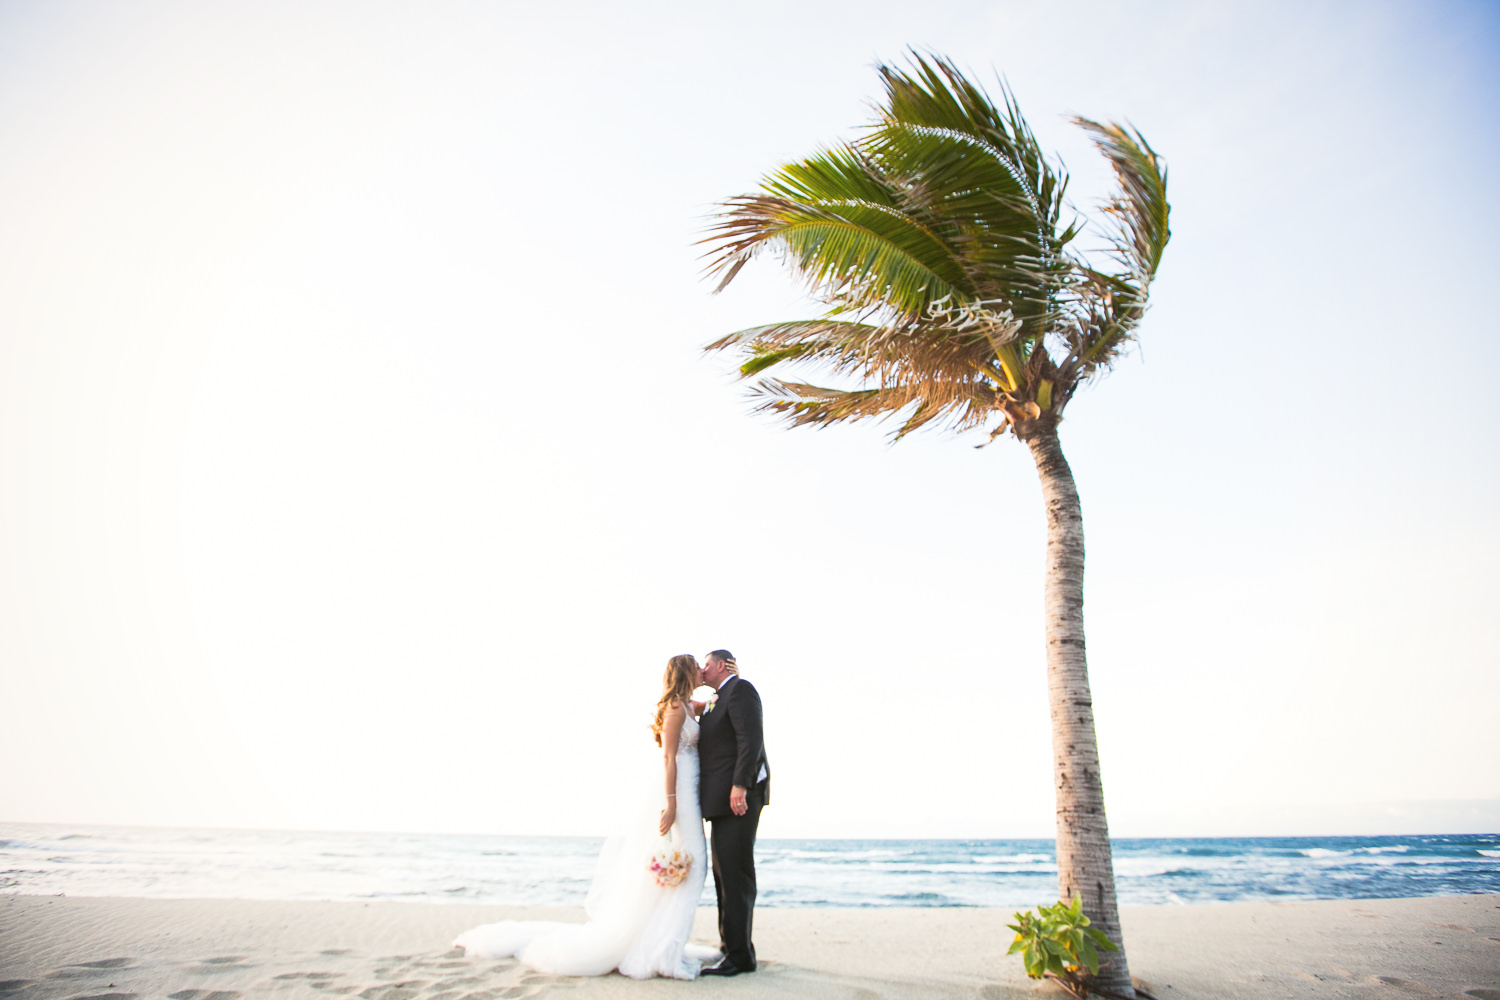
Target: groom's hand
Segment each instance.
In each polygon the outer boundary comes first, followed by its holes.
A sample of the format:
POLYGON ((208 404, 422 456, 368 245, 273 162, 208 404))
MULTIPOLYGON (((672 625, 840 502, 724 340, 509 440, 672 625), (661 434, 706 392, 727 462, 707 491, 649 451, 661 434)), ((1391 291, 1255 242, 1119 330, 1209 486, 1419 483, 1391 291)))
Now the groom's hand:
POLYGON ((730 807, 732 812, 737 816, 743 816, 748 812, 747 797, 747 790, 744 786, 732 786, 730 798, 730 807))

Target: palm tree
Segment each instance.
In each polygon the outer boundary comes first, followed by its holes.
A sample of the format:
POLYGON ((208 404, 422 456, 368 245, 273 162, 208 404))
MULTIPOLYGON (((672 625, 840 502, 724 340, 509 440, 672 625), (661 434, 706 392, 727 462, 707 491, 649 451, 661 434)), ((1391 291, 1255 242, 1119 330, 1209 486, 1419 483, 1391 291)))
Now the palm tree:
POLYGON ((1123 996, 1134 996, 1120 931, 1085 650, 1083 619, 1084 540, 1079 496, 1057 434, 1063 411, 1081 385, 1106 371, 1133 337, 1169 234, 1165 168, 1138 130, 1075 117, 1113 168, 1119 187, 1103 205, 1098 247, 1090 254, 1072 246, 1084 223, 1064 222, 1066 173, 1044 155, 1007 87, 998 104, 946 59, 913 54, 910 70, 879 66, 885 92, 875 123, 857 140, 832 146, 769 174, 757 193, 727 200, 709 234, 710 271, 724 288, 760 251, 774 248, 828 308, 822 317, 769 324, 725 336, 705 349, 735 351, 761 411, 778 414, 794 426, 818 427, 870 418, 895 418, 895 440, 927 425, 960 432, 984 428, 989 442, 1006 433, 1028 445, 1038 470, 1047 520, 1045 615, 1057 813, 1057 855, 1061 898, 1080 896, 1094 925, 1120 945, 1090 984, 1123 996), (797 367, 819 369, 844 385, 835 389, 763 374, 797 367))

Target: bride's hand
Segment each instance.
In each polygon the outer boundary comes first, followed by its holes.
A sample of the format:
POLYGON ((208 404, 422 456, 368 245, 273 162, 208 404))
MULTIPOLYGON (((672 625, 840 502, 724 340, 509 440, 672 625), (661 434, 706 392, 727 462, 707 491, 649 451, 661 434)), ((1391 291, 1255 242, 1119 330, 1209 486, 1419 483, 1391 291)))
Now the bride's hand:
POLYGON ((675 822, 676 808, 675 803, 670 801, 667 807, 662 813, 661 819, 659 823, 659 831, 660 835, 665 836, 670 830, 675 822))

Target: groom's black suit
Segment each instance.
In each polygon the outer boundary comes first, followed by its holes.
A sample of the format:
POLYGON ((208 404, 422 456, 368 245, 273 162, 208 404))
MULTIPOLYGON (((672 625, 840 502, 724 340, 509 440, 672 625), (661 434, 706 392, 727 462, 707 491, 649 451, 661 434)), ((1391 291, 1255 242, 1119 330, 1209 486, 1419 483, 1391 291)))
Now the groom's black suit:
POLYGON ((700 799, 703 817, 711 822, 712 863, 718 907, 719 928, 727 962, 746 972, 757 968, 751 935, 756 888, 754 845, 761 808, 769 802, 769 771, 764 747, 761 699, 752 684, 737 677, 730 677, 719 689, 712 710, 705 712, 700 723, 699 747, 700 767, 700 799), (747 813, 736 817, 730 807, 731 788, 737 785, 747 789, 747 813))

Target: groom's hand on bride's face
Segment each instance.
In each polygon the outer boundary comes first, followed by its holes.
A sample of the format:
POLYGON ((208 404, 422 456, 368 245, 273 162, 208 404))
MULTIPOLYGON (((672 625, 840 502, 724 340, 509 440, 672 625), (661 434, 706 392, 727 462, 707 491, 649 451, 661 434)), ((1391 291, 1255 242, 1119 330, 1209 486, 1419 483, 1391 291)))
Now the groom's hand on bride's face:
POLYGON ((747 788, 740 786, 732 786, 730 798, 730 807, 732 812, 737 816, 743 816, 748 812, 747 797, 747 788))

